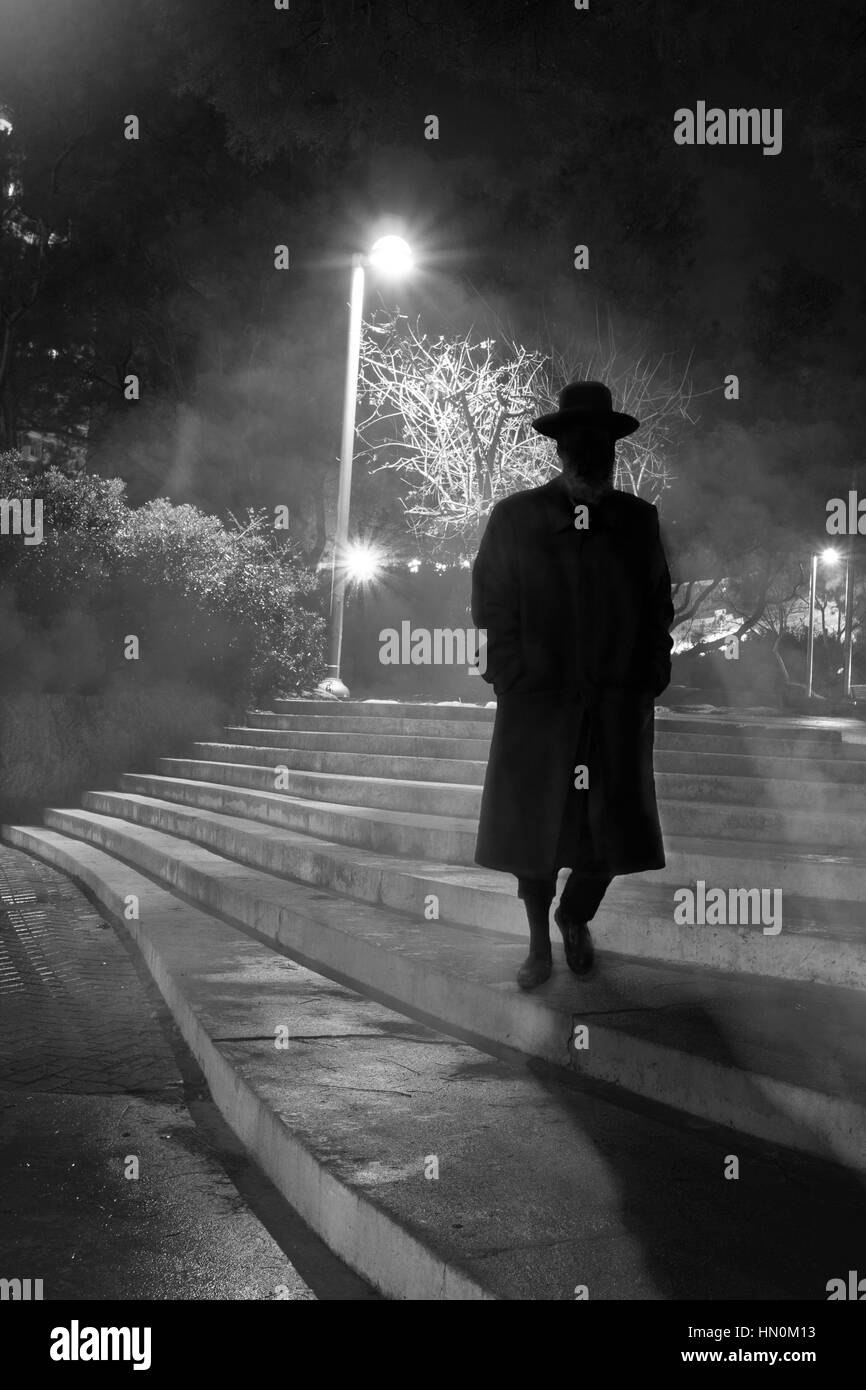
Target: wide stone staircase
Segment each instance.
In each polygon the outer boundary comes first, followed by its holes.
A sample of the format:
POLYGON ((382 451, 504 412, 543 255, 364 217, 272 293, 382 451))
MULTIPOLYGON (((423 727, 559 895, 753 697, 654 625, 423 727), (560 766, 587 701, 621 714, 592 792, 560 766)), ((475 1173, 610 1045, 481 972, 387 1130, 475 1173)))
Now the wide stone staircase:
POLYGON ((586 981, 569 974, 554 929, 554 978, 529 995, 513 983, 527 943, 513 878, 473 866, 474 840, 494 711, 490 706, 281 700, 183 758, 162 758, 157 774, 128 773, 119 790, 88 792, 80 809, 49 809, 43 827, 5 826, 4 839, 74 875, 135 938, 226 1116, 279 1188, 333 1249, 392 1298, 459 1299, 825 1298, 826 1281, 862 1264, 866 1223, 866 932, 866 743, 824 724, 656 714, 656 774, 668 861, 665 870, 616 880, 594 924, 599 966, 586 981), (673 894, 700 881, 707 887, 781 890, 783 926, 677 924, 673 894))

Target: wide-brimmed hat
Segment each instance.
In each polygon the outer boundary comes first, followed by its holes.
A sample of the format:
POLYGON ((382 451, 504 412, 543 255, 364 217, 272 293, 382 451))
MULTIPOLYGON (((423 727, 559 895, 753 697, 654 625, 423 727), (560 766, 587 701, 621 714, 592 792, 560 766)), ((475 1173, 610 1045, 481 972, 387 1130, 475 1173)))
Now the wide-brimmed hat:
POLYGON ((639 428, 640 422, 630 415, 613 410, 611 391, 602 381, 578 381, 566 385, 559 394, 559 410, 540 416, 532 422, 534 429, 547 437, 558 438, 567 428, 576 425, 605 426, 616 440, 625 436, 639 428))

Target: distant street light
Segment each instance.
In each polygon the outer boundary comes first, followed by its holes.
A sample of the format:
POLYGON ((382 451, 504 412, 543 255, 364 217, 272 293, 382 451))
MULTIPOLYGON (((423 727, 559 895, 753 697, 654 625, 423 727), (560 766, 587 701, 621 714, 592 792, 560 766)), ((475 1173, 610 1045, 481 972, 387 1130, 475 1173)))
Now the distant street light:
POLYGON ((853 667, 853 641, 855 581, 853 545, 849 542, 845 557, 845 630, 842 686, 844 699, 852 699, 853 667))
POLYGON ((327 673, 317 687, 319 693, 344 699, 350 694, 340 675, 342 640, 346 583, 359 564, 358 547, 353 553, 348 546, 348 532, 362 320, 365 264, 369 264, 384 275, 398 277, 407 273, 412 267, 412 250, 400 236, 386 235, 375 242, 368 256, 353 253, 349 317, 348 344, 343 413, 337 512, 332 565, 327 673))
POLYGON ((819 555, 813 551, 811 558, 809 600, 809 620, 807 646, 807 698, 811 698, 813 693, 814 630, 817 570, 819 558, 824 563, 832 567, 838 563, 840 558, 838 553, 833 547, 826 547, 819 555))
MULTIPOLYGON (((842 692, 845 699, 853 699, 853 643, 855 584, 855 561, 854 542, 849 537, 845 549, 845 628, 842 676, 842 692)), ((859 466, 855 463, 850 470, 850 488, 854 493, 858 492, 859 474, 859 466)))

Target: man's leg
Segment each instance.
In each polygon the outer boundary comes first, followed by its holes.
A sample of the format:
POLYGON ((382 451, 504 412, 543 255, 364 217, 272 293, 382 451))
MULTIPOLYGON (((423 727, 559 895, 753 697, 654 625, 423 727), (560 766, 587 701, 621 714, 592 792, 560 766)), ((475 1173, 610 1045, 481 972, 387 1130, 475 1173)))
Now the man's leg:
POLYGON ((579 922, 588 922, 593 919, 612 880, 610 877, 582 874, 578 871, 573 871, 570 875, 561 895, 560 908, 564 917, 569 920, 579 922))
POLYGON ((612 880, 604 871, 591 835, 588 810, 588 791, 579 791, 571 794, 569 799, 571 803, 568 828, 572 838, 570 863, 579 866, 573 868, 563 890, 555 916, 556 922, 562 934, 567 962, 573 973, 580 976, 589 973, 594 963, 594 946, 588 924, 594 916, 612 880))
POLYGON ((518 983, 524 989, 532 988, 549 978, 552 967, 552 957, 549 930, 549 913, 556 889, 556 878, 528 878, 518 877, 518 896, 523 900, 529 926, 530 936, 529 954, 521 967, 517 977, 518 983))

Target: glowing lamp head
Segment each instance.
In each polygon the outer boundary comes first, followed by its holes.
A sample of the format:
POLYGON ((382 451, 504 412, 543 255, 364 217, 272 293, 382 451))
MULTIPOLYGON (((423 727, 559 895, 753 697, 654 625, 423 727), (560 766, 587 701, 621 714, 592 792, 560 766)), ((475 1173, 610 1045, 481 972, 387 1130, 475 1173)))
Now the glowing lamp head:
POLYGON ((412 252, 407 242, 401 237, 394 235, 387 235, 378 239, 370 250, 369 263, 387 275, 399 276, 406 273, 412 267, 412 252))
POLYGON ((839 554, 833 547, 828 547, 821 552, 820 557, 823 563, 830 565, 834 565, 838 563, 840 558, 839 554))
POLYGON ((362 583, 368 582, 376 577, 380 573, 382 555, 373 547, 360 543, 356 543, 347 547, 345 564, 347 579, 362 583))

